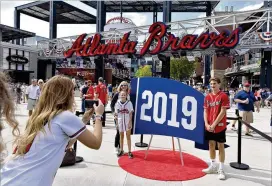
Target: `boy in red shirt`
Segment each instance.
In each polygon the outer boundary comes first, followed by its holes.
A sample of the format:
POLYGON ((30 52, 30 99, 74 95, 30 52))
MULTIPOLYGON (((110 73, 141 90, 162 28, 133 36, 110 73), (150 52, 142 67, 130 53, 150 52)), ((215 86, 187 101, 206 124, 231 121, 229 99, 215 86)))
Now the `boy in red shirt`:
MULTIPOLYGON (((95 95, 96 99, 100 99, 101 101, 105 106, 105 108, 108 102, 108 99, 107 88, 105 84, 103 83, 103 79, 101 76, 98 80, 98 84, 95 89, 95 95)), ((102 121, 102 126, 105 127, 105 123, 106 117, 105 119, 106 115, 104 111, 102 121)))
POLYGON ((226 111, 229 107, 229 99, 227 95, 219 89, 221 82, 219 78, 214 77, 210 79, 210 85, 212 92, 205 97, 204 105, 204 109, 205 133, 205 140, 209 140, 209 150, 211 161, 211 165, 207 168, 202 171, 208 174, 214 173, 218 173, 218 177, 221 181, 225 179, 225 174, 223 170, 224 163, 225 159, 225 153, 224 144, 226 141, 226 111), (217 170, 215 163, 216 153, 216 142, 219 150, 219 169, 217 170))

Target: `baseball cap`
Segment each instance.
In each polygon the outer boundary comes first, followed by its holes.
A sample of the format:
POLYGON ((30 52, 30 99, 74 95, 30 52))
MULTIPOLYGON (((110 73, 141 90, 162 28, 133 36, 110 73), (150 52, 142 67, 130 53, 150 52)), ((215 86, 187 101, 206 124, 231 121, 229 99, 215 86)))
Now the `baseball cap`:
POLYGON ((99 77, 98 81, 101 82, 103 82, 103 78, 101 77, 99 77))
POLYGON ((244 83, 244 87, 250 87, 250 83, 246 82, 248 83, 244 83))

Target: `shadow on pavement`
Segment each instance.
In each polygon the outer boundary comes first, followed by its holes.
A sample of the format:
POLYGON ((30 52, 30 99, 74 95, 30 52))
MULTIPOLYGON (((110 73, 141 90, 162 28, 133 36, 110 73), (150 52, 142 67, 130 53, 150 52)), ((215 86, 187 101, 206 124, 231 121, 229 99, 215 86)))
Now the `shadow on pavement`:
POLYGON ((268 173, 267 170, 263 170, 255 168, 252 168, 248 170, 241 170, 235 169, 231 167, 226 165, 225 168, 226 175, 227 179, 234 178, 238 179, 243 180, 249 181, 262 184, 266 186, 271 186, 271 173, 268 173))

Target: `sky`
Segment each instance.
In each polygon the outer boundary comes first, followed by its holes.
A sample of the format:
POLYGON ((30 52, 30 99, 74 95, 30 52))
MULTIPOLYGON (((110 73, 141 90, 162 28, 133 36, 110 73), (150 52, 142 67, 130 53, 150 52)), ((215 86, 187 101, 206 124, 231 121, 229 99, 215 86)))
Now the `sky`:
MULTIPOLYGON (((49 23, 44 21, 21 14, 21 29, 36 33, 36 35, 48 38, 49 36, 49 23)), ((246 0, 242 1, 228 0, 221 0, 214 11, 224 11, 226 6, 230 7, 233 6, 233 11, 243 11, 252 10, 260 8, 263 4, 263 0, 246 0)), ((14 26, 14 7, 29 3, 34 1, 15 1, 11 0, 7 1, 3 0, 0 0, 0 23, 6 25, 10 26, 14 26)), ((84 25, 71 25, 63 24, 57 26, 57 37, 64 37, 78 35, 84 33, 94 33, 96 29, 96 24, 84 25)), ((152 24, 152 13, 123 13, 123 17, 130 18, 137 26, 148 25, 152 24)), ((189 19, 201 17, 205 16, 205 13, 172 13, 172 21, 184 20, 189 19)), ((80 2, 71 0, 66 2, 96 16, 96 10, 80 2)), ((120 16, 120 13, 107 13, 106 20, 115 17, 120 16)), ((162 21, 162 13, 158 13, 158 21, 162 21)))

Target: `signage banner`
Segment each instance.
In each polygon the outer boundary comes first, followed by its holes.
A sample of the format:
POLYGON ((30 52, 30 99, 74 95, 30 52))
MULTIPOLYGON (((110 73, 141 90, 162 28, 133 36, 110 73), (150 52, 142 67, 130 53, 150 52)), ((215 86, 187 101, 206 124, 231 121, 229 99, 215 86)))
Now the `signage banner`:
POLYGON ((12 63, 21 64, 25 64, 29 62, 29 61, 26 57, 18 55, 11 55, 7 57, 6 60, 12 63))
POLYGON ((132 89, 131 92, 131 99, 135 108, 134 121, 134 134, 150 134, 170 136, 182 138, 194 141, 203 144, 204 142, 204 119, 203 115, 204 111, 203 107, 204 101, 204 97, 201 93, 189 86, 178 81, 161 78, 146 77, 142 78, 138 78, 132 79, 131 84, 132 89))
MULTIPOLYGON (((150 34, 148 38, 144 43, 139 53, 140 56, 144 56, 146 54, 154 55, 158 54, 167 50, 175 51, 182 50, 192 50, 196 48, 206 49, 212 46, 218 49, 224 48, 225 49, 230 49, 235 47, 239 42, 239 37, 240 29, 238 28, 234 30, 230 33, 228 31, 224 31, 219 34, 212 32, 206 32, 199 35, 188 34, 181 38, 177 37, 173 34, 169 33, 167 25, 161 22, 156 22, 151 25, 149 29, 150 34), (157 42, 156 46, 151 45, 157 42)), ((136 54, 137 41, 133 41, 129 40, 131 32, 128 32, 123 35, 122 39, 115 43, 103 43, 101 34, 97 33, 93 36, 86 38, 87 34, 85 33, 79 36, 73 44, 68 50, 64 52, 64 57, 67 58, 73 57, 74 52, 77 57, 88 56, 111 55, 117 55, 136 54)))

